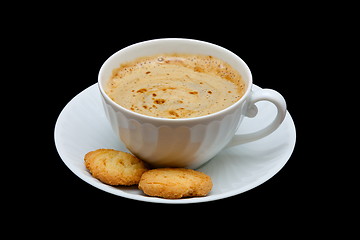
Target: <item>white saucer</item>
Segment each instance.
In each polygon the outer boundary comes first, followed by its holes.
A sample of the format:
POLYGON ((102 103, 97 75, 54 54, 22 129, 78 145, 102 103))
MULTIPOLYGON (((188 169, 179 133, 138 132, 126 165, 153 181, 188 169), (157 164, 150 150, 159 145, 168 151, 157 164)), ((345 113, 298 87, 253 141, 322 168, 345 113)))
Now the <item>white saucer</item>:
MULTIPOLYGON (((283 167, 290 157, 294 149, 296 137, 295 125, 289 113, 280 127, 270 135, 260 140, 226 149, 222 151, 206 164, 197 169, 211 176, 213 183, 213 190, 205 197, 188 198, 173 200, 147 196, 135 187, 116 187, 107 185, 92 177, 85 167, 83 158, 86 153, 101 148, 109 148, 129 152, 113 133, 104 113, 97 84, 94 84, 77 95, 67 104, 58 117, 55 128, 55 143, 59 154, 68 168, 84 181, 104 191, 127 198, 143 201, 161 203, 192 203, 216 200, 236 195, 251 189, 263 183, 272 177, 283 167)), ((272 104, 264 101, 257 103, 260 112, 254 119, 244 118, 242 124, 237 133, 246 133, 254 131, 266 125, 275 117, 276 109, 272 104)), ((253 90, 261 89, 254 85, 253 90)))

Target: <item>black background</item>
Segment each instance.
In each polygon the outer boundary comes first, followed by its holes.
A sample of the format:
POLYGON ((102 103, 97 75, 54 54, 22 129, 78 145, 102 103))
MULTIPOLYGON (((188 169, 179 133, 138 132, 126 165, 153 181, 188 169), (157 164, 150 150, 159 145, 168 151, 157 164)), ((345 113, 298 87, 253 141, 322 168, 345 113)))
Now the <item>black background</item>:
MULTIPOLYGON (((35 165, 36 170, 31 172, 31 186, 23 185, 25 189, 31 188, 29 195, 24 195, 24 209, 32 211, 28 215, 35 216, 41 212, 41 219, 65 219, 66 226, 75 229, 79 223, 89 223, 90 227, 101 223, 115 229, 123 227, 138 226, 140 230, 145 224, 155 224, 161 227, 147 229, 148 233, 163 229, 182 229, 181 234, 188 230, 198 230, 201 224, 211 222, 213 227, 200 230, 205 232, 234 230, 241 231, 251 227, 258 228, 252 234, 260 234, 262 230, 275 235, 285 227, 293 229, 296 234, 306 234, 314 230, 319 230, 318 220, 333 217, 333 211, 329 211, 322 197, 327 189, 327 180, 318 176, 319 169, 314 166, 318 153, 312 149, 319 133, 309 135, 309 126, 317 125, 316 117, 309 118, 309 104, 308 97, 313 93, 306 90, 310 72, 315 68, 319 56, 313 52, 322 51, 322 38, 318 38, 327 26, 325 22, 315 17, 317 12, 310 10, 304 11, 288 5, 285 12, 275 6, 267 11, 266 5, 262 10, 219 6, 214 6, 206 11, 200 8, 180 7, 176 4, 165 9, 141 7, 146 15, 126 6, 103 6, 95 11, 89 11, 86 7, 64 8, 58 13, 52 7, 18 29, 33 28, 32 34, 27 37, 31 42, 28 58, 22 62, 34 65, 29 72, 35 76, 30 84, 36 86, 38 93, 33 98, 35 105, 34 114, 41 116, 35 119, 37 125, 29 125, 28 130, 32 136, 37 137, 41 133, 41 141, 32 140, 36 146, 33 151, 42 150, 35 165), (115 52, 129 45, 142 41, 169 37, 188 38, 207 41, 227 48, 242 58, 251 69, 254 83, 263 88, 271 88, 280 92, 287 101, 288 109, 295 123, 297 135, 297 140, 293 154, 284 167, 272 178, 258 187, 238 195, 217 201, 196 204, 174 205, 149 203, 132 200, 113 195, 93 187, 80 179, 65 166, 57 152, 54 141, 54 128, 58 116, 67 103, 80 92, 97 82, 98 72, 103 62, 115 52), (304 223, 299 224, 298 219, 304 219, 304 223), (265 231, 264 226, 272 228, 265 231), (225 224, 223 229, 219 224, 225 224)), ((24 42, 24 49, 29 44, 24 42)))

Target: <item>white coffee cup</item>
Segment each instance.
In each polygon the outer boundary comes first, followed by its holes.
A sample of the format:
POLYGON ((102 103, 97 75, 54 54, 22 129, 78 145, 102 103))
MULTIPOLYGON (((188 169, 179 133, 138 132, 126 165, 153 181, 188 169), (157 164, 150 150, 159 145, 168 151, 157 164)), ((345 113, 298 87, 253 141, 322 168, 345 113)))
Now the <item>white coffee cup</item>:
POLYGON ((157 39, 138 43, 122 49, 115 53, 106 60, 99 71, 98 82, 106 115, 114 131, 129 150, 135 155, 155 167, 183 167, 195 169, 208 161, 227 146, 231 146, 257 140, 270 134, 279 127, 286 115, 286 103, 283 97, 276 91, 269 89, 262 89, 256 92, 252 92, 252 76, 248 67, 242 59, 227 49, 204 41, 176 38, 167 38, 165 39, 157 39), (228 63, 240 73, 246 83, 246 92, 240 100, 224 110, 204 116, 192 118, 177 119, 157 118, 136 113, 119 105, 109 98, 104 89, 112 74, 113 69, 118 68, 120 64, 134 60, 140 57, 165 53, 177 53, 211 55, 228 63), (259 101, 269 101, 277 107, 277 114, 274 120, 267 126, 253 133, 240 135, 235 134, 244 117, 255 117, 258 111, 255 103, 259 101))

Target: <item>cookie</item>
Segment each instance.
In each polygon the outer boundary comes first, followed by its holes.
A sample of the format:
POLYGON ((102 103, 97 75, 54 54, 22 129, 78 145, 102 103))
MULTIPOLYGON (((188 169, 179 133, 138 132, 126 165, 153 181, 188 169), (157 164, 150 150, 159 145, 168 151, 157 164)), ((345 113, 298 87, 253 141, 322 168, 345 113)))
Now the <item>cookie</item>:
POLYGON ((150 170, 144 173, 141 178, 138 186, 146 195, 159 197, 171 199, 177 199, 187 197, 206 196, 211 190, 213 185, 210 177, 207 175, 201 172, 189 169, 181 168, 161 168, 157 169, 150 170))
POLYGON ((148 170, 143 161, 128 153, 111 149, 98 149, 90 152, 85 155, 84 159, 86 167, 94 177, 107 184, 112 185, 133 185, 138 184, 143 173, 148 170))

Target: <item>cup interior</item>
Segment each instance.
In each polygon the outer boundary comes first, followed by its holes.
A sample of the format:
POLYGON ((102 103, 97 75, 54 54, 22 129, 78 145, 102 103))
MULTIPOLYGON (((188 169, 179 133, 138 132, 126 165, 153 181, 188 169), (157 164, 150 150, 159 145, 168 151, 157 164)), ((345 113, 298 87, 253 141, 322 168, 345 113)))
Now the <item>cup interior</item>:
POLYGON ((226 49, 217 45, 202 41, 196 40, 176 38, 168 38, 164 39, 157 39, 134 44, 122 49, 112 55, 105 61, 100 70, 98 78, 101 90, 103 91, 107 81, 110 79, 113 69, 119 68, 120 64, 134 60, 139 57, 155 55, 157 54, 174 53, 193 54, 210 55, 223 60, 229 64, 240 73, 247 86, 247 93, 252 83, 252 79, 250 71, 245 62, 239 57, 237 55, 226 49))

